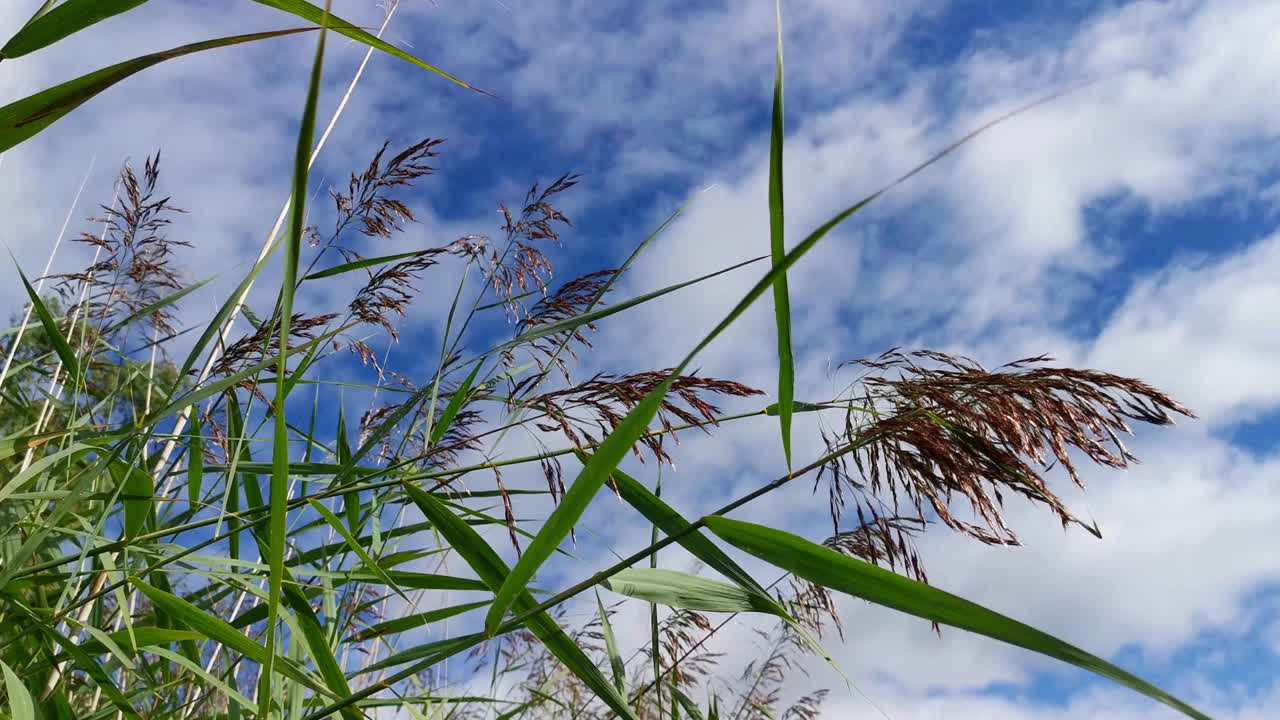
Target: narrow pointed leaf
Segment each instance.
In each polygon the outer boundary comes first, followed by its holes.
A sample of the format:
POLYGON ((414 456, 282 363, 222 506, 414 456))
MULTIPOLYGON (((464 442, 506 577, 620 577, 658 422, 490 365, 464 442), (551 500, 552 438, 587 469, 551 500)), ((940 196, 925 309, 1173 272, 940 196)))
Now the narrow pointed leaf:
POLYGON ((359 642, 390 634, 398 633, 440 621, 488 605, 488 600, 463 604, 394 618, 377 623, 353 635, 350 640, 354 642, 359 642))
POLYGON ((646 568, 629 568, 618 572, 602 583, 607 589, 622 595, 673 608, 725 613, 746 612, 778 613, 778 606, 736 585, 666 569, 646 568))
POLYGON ((1193 718, 1208 720, 1208 716, 1138 677, 1102 659, 1048 634, 962 598, 855 558, 847 556, 789 533, 767 527, 713 515, 706 520, 707 526, 718 536, 744 551, 809 581, 905 613, 979 634, 1066 662, 1109 679, 1163 703, 1193 718))
POLYGON ((148 0, 67 0, 34 18, 8 41, 0 50, 0 59, 17 58, 50 45, 96 23, 144 4, 148 0))
POLYGON ((419 256, 431 251, 420 250, 370 258, 366 258, 341 264, 327 269, 314 272, 304 276, 303 280, 315 280, 334 276, 382 264, 419 256))
MULTIPOLYGON (((770 138, 768 201, 769 208, 772 263, 777 267, 786 256, 784 230, 783 156, 784 134, 783 73, 783 51, 781 17, 781 0, 776 3, 777 25, 777 44, 775 77, 770 138)), ((794 400, 794 363, 791 333, 791 315, 787 277, 785 271, 774 277, 773 286, 779 367, 778 398, 779 417, 784 453, 788 469, 792 463, 791 442, 792 408, 794 400)))
MULTIPOLYGON (((133 576, 128 581, 149 598, 154 605, 161 608, 189 628, 258 664, 263 664, 267 658, 266 649, 224 621, 207 614, 191 603, 173 594, 162 591, 133 576)), ((277 658, 273 668, 276 673, 301 683, 314 690, 331 695, 333 694, 300 669, 297 665, 282 658, 277 658)))
MULTIPOLYGON (((456 84, 471 90, 484 93, 484 91, 437 67, 429 64, 383 40, 353 24, 330 14, 327 21, 331 30, 434 73, 456 84)), ((323 9, 303 0, 253 0, 261 4, 276 8, 310 21, 318 25, 326 18, 327 9, 323 9)))
MULTIPOLYGON (((265 661, 261 668, 257 697, 260 717, 269 717, 272 698, 271 687, 274 664, 277 660, 277 623, 285 576, 284 556, 286 547, 289 471, 289 433, 286 414, 288 366, 287 355, 282 351, 276 371, 276 391, 274 403, 273 460, 270 488, 270 521, 267 535, 269 544, 268 614, 265 632, 265 661)), ((295 150, 290 225, 285 241, 279 320, 279 348, 289 348, 291 323, 307 197, 309 161, 312 147, 329 19, 328 4, 322 14, 314 19, 321 27, 313 62, 295 150)))
POLYGON ((310 506, 325 519, 332 529, 334 529, 366 566, 380 577, 387 586, 408 603, 412 606, 412 601, 404 594, 375 558, 370 555, 359 543, 338 517, 320 503, 313 499, 309 499, 310 506))
POLYGON ((432 428, 430 443, 432 447, 438 444, 467 400, 472 386, 483 364, 478 362, 471 372, 464 380, 462 384, 453 394, 441 415, 432 428))
POLYGON ((597 591, 596 597, 602 632, 610 662, 611 670, 615 686, 620 694, 626 695, 626 669, 617 644, 610 619, 597 591))
POLYGON ((291 29, 239 35, 200 42, 142 56, 110 66, 55 86, 0 108, 0 152, 5 151, 36 135, 73 110, 115 84, 145 69, 167 60, 204 51, 314 30, 314 28, 291 29))
MULTIPOLYGON (((18 269, 19 274, 34 309, 48 338, 62 363, 68 378, 66 385, 75 386, 78 382, 80 376, 79 363, 62 330, 21 269, 18 269)), ((0 120, 0 137, 3 137, 3 119, 0 120)), ((4 110, 0 108, 0 118, 3 117, 4 110)))

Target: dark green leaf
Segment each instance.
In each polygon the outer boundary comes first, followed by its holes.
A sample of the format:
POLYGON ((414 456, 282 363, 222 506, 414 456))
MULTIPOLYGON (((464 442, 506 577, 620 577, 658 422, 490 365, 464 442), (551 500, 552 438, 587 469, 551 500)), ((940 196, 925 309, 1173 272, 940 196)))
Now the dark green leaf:
POLYGON ((108 18, 130 10, 146 2, 148 0, 67 0, 34 17, 0 49, 0 59, 17 58, 48 46, 72 34, 108 18))
POLYGON ((932 621, 963 629, 1058 659, 1112 680, 1161 702, 1193 718, 1208 720, 1208 716, 1132 674, 1044 632, 954 595, 776 529, 712 515, 706 521, 707 527, 724 540, 749 553, 811 582, 893 609, 932 621))

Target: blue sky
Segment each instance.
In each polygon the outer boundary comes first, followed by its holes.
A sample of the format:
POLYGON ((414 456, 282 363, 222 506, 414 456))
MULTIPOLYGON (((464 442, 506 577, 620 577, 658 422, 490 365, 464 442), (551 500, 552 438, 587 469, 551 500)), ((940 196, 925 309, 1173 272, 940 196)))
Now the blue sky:
MULTIPOLYGON (((847 224, 792 272, 801 398, 830 392, 829 366, 899 345, 963 351, 992 364, 1046 351, 1064 362, 1144 377, 1190 405, 1202 419, 1133 441, 1144 463, 1126 472, 1090 472, 1088 493, 1065 494, 1101 524, 1105 540, 1060 530, 1052 518, 1024 507, 1009 512, 1027 547, 996 550, 937 531, 921 543, 934 582, 1120 660, 1225 718, 1269 718, 1280 703, 1280 577, 1277 430, 1280 286, 1279 214, 1280 10, 1273 2, 986 2, 809 0, 782 3, 787 47, 787 233, 794 239, 980 122, 1047 92, 1092 79, 1096 84, 994 130, 847 224)), ((413 197, 422 222, 379 255, 497 229, 496 202, 517 203, 528 185, 572 170, 584 175, 564 208, 576 224, 559 256, 558 279, 618 262, 674 209, 696 195, 688 211, 642 259, 616 296, 638 294, 768 251, 765 176, 774 25, 773 2, 681 3, 402 0, 387 37, 501 97, 500 101, 461 90, 387 57, 375 57, 315 171, 315 188, 339 182, 380 144, 444 136, 437 172, 413 197)), ((253 257, 284 199, 310 38, 174 61, 126 82, 7 156, 0 171, 1 236, 29 270, 40 267, 91 156, 97 160, 78 218, 106 195, 119 162, 164 148, 164 184, 190 213, 179 227, 195 245, 187 257, 195 276, 223 276, 184 305, 193 318, 222 298, 253 257)), ((863 691, 892 718, 1172 718, 1163 708, 1047 662, 953 631, 936 638, 924 624, 849 602, 849 643, 836 654, 863 691)), ((0 63, 0 99, 8 100, 119 59, 205 37, 292 24, 289 18, 249 2, 153 3, 84 37, 87 50, 71 54, 56 47, 20 63, 0 63)), ((749 270, 654 304, 603 327, 589 369, 636 370, 670 365, 710 327, 755 278, 749 270)), ((700 514, 776 475, 782 466, 773 422, 726 429, 721 442, 692 439, 681 446, 668 488, 685 514, 700 514)), ((776 380, 771 311, 766 298, 700 360, 704 372, 770 388, 776 380)), ((820 539, 826 504, 802 483, 743 518, 779 523, 820 539)), ((444 312, 437 303, 412 313, 390 361, 401 372, 426 372, 416 347, 432 346, 444 312)), ((584 524, 618 550, 640 547, 648 527, 617 521, 615 507, 595 507, 584 524)), ((811 683, 833 687, 826 717, 878 717, 867 701, 817 666, 811 683)), ((363 54, 357 45, 335 42, 321 112, 330 112, 363 54)), ((334 9, 352 21, 377 26, 384 10, 369 0, 344 0, 334 9)), ((557 570, 575 578, 609 559, 603 552, 557 570)), ((817 450, 812 426, 797 426, 797 455, 817 450)), ((6 2, 0 28, 13 27, 29 10, 6 2)), ((322 305, 351 290, 336 286, 307 298, 322 305)), ((74 268, 75 249, 67 249, 56 264, 74 268)), ((18 295, 10 284, 2 299, 15 308, 18 295)), ((427 293, 453 286, 445 274, 427 293)))

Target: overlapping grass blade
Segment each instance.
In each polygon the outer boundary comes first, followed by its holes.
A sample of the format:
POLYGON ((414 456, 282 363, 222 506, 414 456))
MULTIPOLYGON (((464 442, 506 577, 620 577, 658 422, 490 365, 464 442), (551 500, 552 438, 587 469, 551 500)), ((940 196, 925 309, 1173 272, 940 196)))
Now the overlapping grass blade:
POLYGON ((5 151, 36 135, 73 110, 115 84, 141 71, 167 60, 199 52, 310 31, 316 28, 296 28, 232 36, 190 44, 142 56, 107 67, 47 89, 0 108, 0 153, 5 151))
MULTIPOLYGON (((193 604, 174 594, 159 590, 135 577, 127 579, 158 608, 162 608, 171 616, 190 629, 262 666, 266 666, 267 652, 265 648, 224 621, 211 616, 193 604)), ((332 692, 310 676, 295 664, 284 658, 278 658, 272 665, 273 672, 305 685, 313 690, 332 696, 332 692)))
POLYGON ((483 364, 478 362, 471 372, 453 394, 441 415, 432 427, 430 441, 432 447, 436 446, 452 424, 453 420, 467 401, 473 384, 483 364))
POLYGON ((372 557, 344 525, 341 520, 326 507, 313 499, 309 499, 310 506, 325 519, 332 529, 346 542, 348 547, 357 555, 364 565, 380 577, 387 586, 408 603, 412 605, 412 601, 401 590, 395 582, 382 567, 378 560, 372 557))
MULTIPOLYGON (((489 587, 496 591, 503 586, 509 570, 496 553, 472 528, 431 495, 405 482, 404 487, 408 495, 454 549, 489 587)), ((618 715, 628 720, 637 720, 626 699, 600 672, 577 644, 544 612, 538 612, 528 619, 526 626, 557 658, 618 715)), ((516 609, 523 612, 531 610, 538 605, 530 593, 522 587, 515 600, 516 609)))
POLYGON ((793 534, 767 527, 713 515, 706 520, 707 527, 718 536, 744 551, 809 581, 895 610, 976 633, 1058 659, 1107 678, 1159 701, 1193 718, 1208 720, 1208 716, 1138 677, 1055 637, 957 596, 811 542, 793 534))
POLYGON ((44 13, 38 13, 0 49, 0 59, 17 58, 48 46, 94 24, 144 4, 148 0, 66 0, 60 4, 49 7, 44 13))
POLYGON ((332 31, 348 37, 434 73, 458 85, 477 92, 488 93, 435 66, 429 64, 391 44, 384 41, 357 26, 330 14, 327 7, 322 9, 304 0, 252 0, 260 4, 276 8, 317 24, 327 23, 332 31))
MULTIPOLYGON (((770 224, 771 258, 775 267, 783 261, 786 251, 784 228, 783 153, 785 129, 784 124, 783 51, 781 16, 781 0, 776 3, 777 25, 776 63, 770 138, 768 200, 770 224)), ((783 272, 775 277, 773 285, 779 366, 778 397, 778 410, 784 453, 788 469, 792 464, 791 433, 794 393, 794 361, 791 332, 791 315, 787 274, 783 272)))

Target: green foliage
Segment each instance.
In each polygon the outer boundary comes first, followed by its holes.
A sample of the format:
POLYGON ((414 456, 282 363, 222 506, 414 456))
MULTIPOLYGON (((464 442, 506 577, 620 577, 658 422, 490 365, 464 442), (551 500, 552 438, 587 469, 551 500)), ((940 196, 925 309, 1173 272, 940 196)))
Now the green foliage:
MULTIPOLYGON (((160 198, 158 161, 122 171, 123 205, 90 240, 104 255, 84 271, 54 277, 56 292, 43 295, 22 275, 32 313, 16 316, 0 347, 13 360, 0 387, 0 617, 0 663, 9 717, 328 718, 356 718, 391 705, 416 718, 719 718, 782 716, 787 670, 823 653, 817 639, 838 624, 831 590, 1026 648, 1113 680, 1199 719, 1199 711, 1104 660, 1010 618, 926 585, 911 539, 933 523, 985 541, 1007 539, 989 493, 1016 493, 1074 522, 1046 479, 1050 466, 1071 456, 1121 468, 1132 456, 1108 443, 1129 420, 1163 425, 1185 409, 1144 383, 1104 373, 1013 365, 995 372, 940 353, 893 353, 862 363, 867 372, 841 396, 813 403, 795 400, 788 272, 843 222, 988 127, 980 128, 787 246, 783 231, 783 56, 779 29, 769 148, 769 265, 726 317, 673 368, 575 379, 572 363, 598 322, 725 274, 751 270, 760 257, 636 297, 604 300, 619 278, 675 216, 644 239, 624 263, 550 287, 551 247, 569 223, 555 205, 577 181, 570 174, 531 190, 519 208, 505 208, 496 242, 469 236, 445 245, 363 257, 361 239, 392 238, 414 217, 400 193, 431 173, 438 140, 426 139, 392 155, 383 146, 326 210, 305 207, 326 29, 357 40, 466 87, 471 86, 305 1, 256 0, 320 27, 318 46, 301 117, 286 234, 271 238, 228 300, 182 341, 175 321, 185 299, 205 282, 186 283, 176 268, 182 244, 165 238, 171 208, 160 198), (687 431, 730 432, 735 422, 777 415, 788 473, 706 515, 689 518, 618 466, 629 455, 670 463, 666 442, 687 431), (769 290, 774 302, 779 363, 777 396, 758 409, 726 415, 713 402, 762 394, 739 383, 686 372, 699 355, 769 290), (603 487, 619 499, 610 512, 653 527, 649 544, 580 581, 557 588, 546 563, 564 557, 603 487), (830 504, 817 514, 853 527, 819 542, 722 516, 818 471, 831 478, 830 504), (393 340, 415 302, 449 302, 435 367, 418 379, 396 377, 369 345, 373 338, 393 340), (828 413, 843 427, 820 457, 800 466, 791 452, 792 421, 798 413, 828 413), (704 646, 722 628, 741 632, 743 614, 772 627, 761 658, 719 658, 704 646), (599 592, 601 587, 650 612, 650 638, 628 648, 599 592), (298 308, 304 285, 340 276, 364 281, 348 303, 298 308), (253 313, 242 302, 280 248, 285 248, 276 302, 253 313), (658 568, 658 551, 676 543, 705 565, 712 577, 658 568), (447 263, 463 277, 455 289, 417 297, 417 281, 447 263), (785 571, 767 586, 733 559, 740 549, 785 571), (512 321, 510 337, 495 344, 476 328, 502 307, 512 321), (510 428, 536 437, 540 451, 513 458, 500 443, 510 428), (979 510, 976 522, 958 521, 940 498, 956 494, 979 510), (723 684, 716 663, 744 665, 746 683, 723 684), (544 477, 547 489, 508 486, 521 469, 544 477), (314 386, 309 420, 299 420, 299 386, 314 386), (583 465, 567 488, 561 460, 571 455, 583 465), (585 622, 571 620, 589 590, 597 596, 585 622), (334 219, 331 232, 303 224, 309 212, 334 219), (352 354, 368 367, 367 379, 338 364, 352 354), (491 691, 460 695, 460 680, 479 688, 487 674, 491 691), (518 556, 512 568, 500 553, 507 541, 518 556), (242 316, 250 327, 236 339, 232 327, 242 316), (556 504, 539 523, 539 500, 556 504), (351 397, 369 409, 348 415, 351 397)), ((0 151, 15 146, 127 76, 182 55, 300 32, 288 30, 197 43, 112 66, 0 108, 0 151)), ((45 3, 0 51, 5 62, 74 45, 78 32, 142 5, 143 1, 45 3)), ((813 717, 822 694, 794 701, 790 717, 813 717)))

